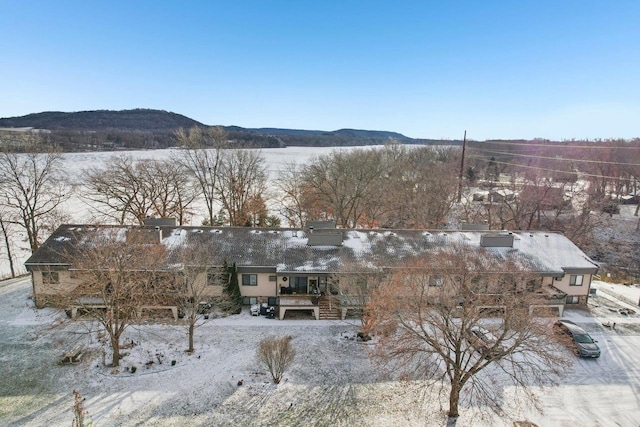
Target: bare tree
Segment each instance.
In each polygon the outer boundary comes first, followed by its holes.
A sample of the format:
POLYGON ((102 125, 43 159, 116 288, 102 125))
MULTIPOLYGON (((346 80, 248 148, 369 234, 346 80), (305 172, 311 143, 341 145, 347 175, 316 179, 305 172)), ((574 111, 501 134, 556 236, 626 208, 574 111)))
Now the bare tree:
POLYGON ((457 153, 451 149, 436 149, 429 147, 407 150, 404 154, 397 157, 394 162, 393 174, 389 174, 383 185, 382 200, 389 208, 383 222, 386 226, 397 228, 441 228, 446 222, 446 218, 454 203, 457 190, 456 165, 458 161, 457 153))
POLYGON ((194 344, 194 337, 197 326, 201 325, 203 318, 208 318, 214 303, 220 307, 226 307, 228 298, 224 291, 224 287, 222 269, 209 265, 214 256, 211 252, 210 246, 197 239, 192 239, 193 241, 173 250, 173 259, 176 263, 175 265, 178 281, 185 286, 179 296, 180 307, 186 321, 188 336, 188 353, 193 353, 195 349, 194 344))
POLYGON ((217 127, 204 129, 200 127, 193 127, 187 132, 182 129, 177 131, 176 136, 179 144, 184 147, 182 162, 195 180, 201 192, 207 208, 208 217, 206 223, 214 226, 216 219, 218 196, 218 170, 221 160, 222 149, 227 146, 227 135, 223 128, 217 127))
POLYGON ((76 286, 63 297, 65 306, 78 308, 86 312, 101 325, 109 337, 112 350, 112 366, 118 366, 120 359, 120 338, 125 331, 137 318, 138 311, 143 304, 158 305, 172 301, 181 290, 175 281, 174 274, 165 270, 166 256, 165 248, 153 234, 156 230, 137 230, 121 228, 106 228, 94 234, 78 236, 71 252, 63 254, 68 263, 77 276, 76 286))
POLYGON ((456 183, 455 165, 458 158, 456 151, 451 149, 436 149, 429 147, 407 149, 397 144, 390 144, 381 150, 370 149, 347 152, 336 152, 318 158, 298 174, 293 171, 286 173, 283 187, 288 198, 285 207, 289 212, 297 215, 295 219, 308 218, 312 219, 333 218, 340 227, 351 228, 361 226, 373 228, 382 226, 392 228, 438 228, 442 226, 455 201, 456 183))
POLYGON ((279 202, 281 215, 286 219, 289 227, 303 227, 307 220, 307 215, 308 211, 304 205, 304 198, 305 186, 302 180, 302 168, 295 163, 286 163, 275 181, 275 185, 280 194, 280 198, 279 202))
POLYGON ((444 385, 448 384, 449 418, 458 417, 460 403, 471 402, 500 413, 503 406, 501 388, 508 383, 514 386, 517 394, 536 402, 532 385, 552 384, 566 365, 566 352, 561 351, 552 333, 549 322, 532 316, 529 308, 539 300, 531 288, 536 286, 536 281, 517 260, 496 262, 494 255, 484 251, 472 252, 462 246, 419 259, 395 270, 392 276, 375 291, 367 311, 366 331, 379 339, 373 357, 391 374, 397 374, 400 378, 425 380, 425 386, 445 390, 444 385), (473 331, 485 332, 487 340, 479 345, 473 331), (484 318, 488 315, 481 307, 492 310, 490 322, 484 318))
POLYGON ((378 191, 377 179, 380 175, 380 158, 376 150, 369 149, 365 150, 357 150, 347 153, 337 151, 316 159, 304 169, 303 178, 305 184, 334 218, 338 226, 349 228, 356 227, 359 222, 366 214, 367 201, 378 191))
POLYGON ((180 164, 169 160, 151 160, 136 162, 129 156, 117 156, 108 161, 105 167, 88 169, 83 172, 85 187, 82 197, 86 199, 101 217, 113 220, 122 225, 131 221, 141 224, 150 216, 169 217, 174 216, 183 224, 191 213, 190 208, 196 196, 193 188, 180 164))
POLYGON ((32 151, 24 153, 14 153, 6 151, 0 151, 0 199, 10 213, 9 220, 22 228, 26 232, 31 252, 35 251, 41 243, 43 231, 49 227, 50 218, 59 210, 68 197, 68 188, 61 174, 61 155, 52 147, 48 146, 36 135, 27 134, 21 137, 26 139, 25 144, 32 151))
POLYGON ((145 162, 139 163, 139 173, 141 176, 143 184, 147 186, 151 201, 153 214, 162 218, 169 217, 175 217, 180 225, 185 224, 192 214, 191 206, 196 198, 196 192, 188 175, 186 170, 182 164, 169 160, 154 160, 145 162))
POLYGON ((359 266, 345 264, 334 274, 330 276, 328 281, 332 290, 337 291, 340 307, 353 311, 361 317, 363 329, 368 318, 366 311, 371 308, 370 303, 375 290, 386 279, 387 273, 375 268, 364 269, 359 266))
POLYGON ((267 174, 264 159, 258 152, 247 150, 232 150, 225 151, 218 166, 217 194, 224 209, 227 213, 230 225, 235 226, 245 226, 251 224, 251 205, 257 200, 264 200, 267 188, 267 174))
POLYGON ((142 224, 145 218, 150 215, 152 202, 145 186, 137 172, 132 158, 128 156, 115 156, 108 161, 104 167, 96 167, 82 171, 86 190, 80 196, 89 201, 91 205, 98 213, 102 217, 115 221, 119 224, 124 224, 131 221, 142 224))
POLYGON ((270 373, 275 384, 279 384, 285 371, 293 361, 295 356, 295 351, 290 345, 291 337, 285 336, 280 338, 268 337, 260 342, 257 351, 257 356, 259 361, 266 366, 270 373))

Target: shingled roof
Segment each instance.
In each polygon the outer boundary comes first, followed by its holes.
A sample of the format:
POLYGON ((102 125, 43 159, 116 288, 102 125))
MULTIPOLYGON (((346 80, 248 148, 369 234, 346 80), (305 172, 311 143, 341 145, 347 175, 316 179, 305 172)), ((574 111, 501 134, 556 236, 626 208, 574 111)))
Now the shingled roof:
POLYGON ((598 266, 567 238, 561 234, 541 232, 525 232, 501 233, 512 236, 513 242, 511 247, 481 247, 482 236, 496 235, 496 231, 360 230, 343 230, 343 245, 331 246, 309 246, 307 232, 297 229, 261 229, 241 227, 178 227, 79 225, 61 225, 25 263, 28 270, 44 266, 64 266, 68 264, 63 254, 78 250, 79 243, 107 230, 123 235, 132 230, 156 232, 161 236, 161 243, 166 246, 170 253, 183 245, 202 244, 209 246, 213 255, 208 265, 221 266, 225 260, 236 263, 238 267, 270 267, 281 273, 327 273, 339 271, 345 267, 355 270, 392 267, 415 256, 432 252, 457 244, 467 245, 477 251, 482 250, 500 259, 512 260, 530 271, 548 275, 562 275, 567 270, 586 270, 595 272, 598 266))

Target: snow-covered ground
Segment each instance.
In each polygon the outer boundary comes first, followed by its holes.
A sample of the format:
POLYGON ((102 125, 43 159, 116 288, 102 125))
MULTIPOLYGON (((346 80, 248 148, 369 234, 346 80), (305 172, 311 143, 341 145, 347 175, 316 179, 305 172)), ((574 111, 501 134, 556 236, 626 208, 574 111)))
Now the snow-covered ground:
MULTIPOLYGON (((30 299, 29 278, 0 282, 0 425, 69 426, 72 420, 73 388, 84 396, 87 415, 96 426, 183 425, 221 426, 406 426, 445 425, 446 418, 437 396, 423 393, 420 382, 406 383, 381 379, 375 366, 370 363, 366 352, 372 346, 356 342, 357 321, 277 320, 251 316, 247 313, 205 321, 196 331, 196 353, 186 355, 186 328, 171 320, 132 327, 123 341, 128 344, 120 368, 116 370, 103 366, 103 350, 109 349, 88 321, 61 322, 65 314, 51 309, 36 310, 30 299), (268 336, 290 336, 297 355, 280 386, 272 384, 266 371, 255 359, 255 349, 260 340, 268 336), (61 355, 78 343, 88 350, 80 364, 64 366, 57 363, 61 355), (130 373, 130 366, 136 366, 136 373, 130 373)), ((640 417, 640 314, 623 315, 617 309, 631 306, 603 292, 603 287, 613 287, 617 293, 629 292, 629 298, 640 297, 640 288, 598 282, 597 296, 591 298, 589 310, 567 309, 566 316, 587 329, 602 348, 602 357, 592 360, 576 359, 560 386, 540 390, 543 412, 516 403, 510 389, 501 390, 510 419, 493 416, 480 419, 475 408, 463 407, 457 426, 511 426, 513 421, 529 421, 541 426, 639 426, 640 417), (618 323, 615 329, 601 326, 612 322, 618 323)))

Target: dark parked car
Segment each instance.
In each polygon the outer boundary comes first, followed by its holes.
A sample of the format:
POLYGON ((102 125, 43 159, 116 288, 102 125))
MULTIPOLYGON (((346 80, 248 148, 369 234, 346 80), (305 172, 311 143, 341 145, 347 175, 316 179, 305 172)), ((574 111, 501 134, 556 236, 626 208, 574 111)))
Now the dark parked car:
POLYGON ((596 358, 600 357, 601 351, 596 342, 588 333, 574 323, 568 320, 560 319, 554 325, 554 329, 559 333, 564 335, 569 338, 570 338, 572 346, 576 355, 580 357, 592 358, 596 358))

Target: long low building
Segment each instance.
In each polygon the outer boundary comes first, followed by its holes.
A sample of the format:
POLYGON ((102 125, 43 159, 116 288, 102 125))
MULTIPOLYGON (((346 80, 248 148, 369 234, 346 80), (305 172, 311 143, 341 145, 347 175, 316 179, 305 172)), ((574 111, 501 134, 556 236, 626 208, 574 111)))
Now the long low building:
MULTIPOLYGON (((213 271, 225 265, 236 265, 238 282, 244 304, 266 303, 279 306, 281 319, 288 310, 311 310, 317 318, 344 317, 349 298, 331 287, 340 274, 389 270, 418 256, 424 256, 452 245, 463 245, 475 251, 483 251, 498 260, 514 262, 538 278, 538 290, 546 296, 546 305, 557 308, 560 313, 566 304, 587 304, 592 277, 599 267, 565 236, 548 232, 384 230, 358 229, 336 229, 325 223, 316 223, 304 229, 272 229, 237 227, 127 226, 113 225, 61 225, 24 264, 32 275, 34 299, 37 307, 62 305, 59 297, 78 287, 82 281, 81 266, 73 265, 74 255, 94 245, 96 237, 109 233, 126 242, 133 236, 144 236, 144 245, 158 245, 168 256, 166 264, 162 269, 168 271, 180 270, 182 262, 174 256, 180 248, 190 247, 199 248, 205 253, 207 267, 213 271)), ((202 285, 206 284, 208 275, 203 272, 202 285)), ((209 297, 221 292, 211 288, 209 297)))

